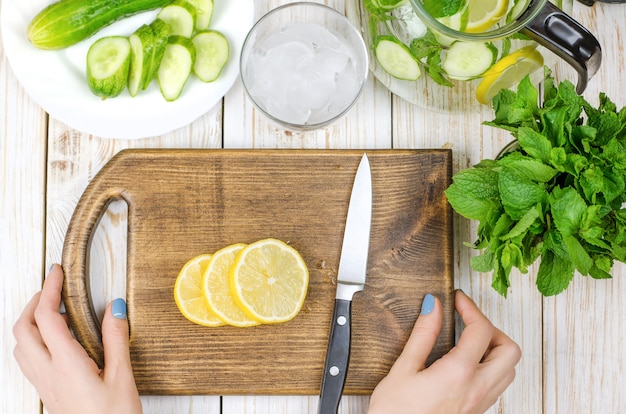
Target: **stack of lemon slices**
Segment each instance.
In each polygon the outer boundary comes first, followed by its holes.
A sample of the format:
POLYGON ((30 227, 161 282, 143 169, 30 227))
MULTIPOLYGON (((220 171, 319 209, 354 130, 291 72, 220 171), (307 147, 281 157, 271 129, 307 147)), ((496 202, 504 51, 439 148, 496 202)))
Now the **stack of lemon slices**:
POLYGON ((309 276, 307 266, 297 250, 279 240, 270 238, 247 244, 238 243, 223 248, 212 254, 202 254, 191 259, 182 268, 177 278, 174 289, 175 301, 182 315, 190 321, 200 325, 212 327, 227 325, 245 327, 286 322, 294 318, 302 307, 308 290, 309 276))

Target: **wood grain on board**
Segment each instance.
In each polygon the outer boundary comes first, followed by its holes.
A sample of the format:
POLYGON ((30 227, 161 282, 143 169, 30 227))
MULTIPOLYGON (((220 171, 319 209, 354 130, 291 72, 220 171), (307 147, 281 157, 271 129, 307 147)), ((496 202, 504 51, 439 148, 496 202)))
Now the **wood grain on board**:
MULTIPOLYGON (((350 193, 356 170, 363 151, 267 150, 128 150, 116 155, 94 178, 79 201, 66 238, 63 261, 66 278, 64 301, 78 338, 95 360, 102 361, 99 331, 89 298, 86 272, 90 237, 109 201, 120 198, 128 203, 128 266, 127 295, 133 365, 140 393, 152 394, 315 394, 319 390, 336 288, 336 277, 350 193), (284 240, 301 252, 310 272, 309 290, 302 312, 289 323, 248 328, 208 328, 191 324, 181 316, 173 299, 173 286, 180 268, 195 255, 213 252, 231 243, 247 243, 269 237, 284 240)), ((423 294, 434 293, 443 300, 445 322, 432 358, 437 358, 450 349, 454 342, 452 293, 451 212, 443 193, 451 178, 450 151, 446 150, 368 151, 373 175, 373 217, 366 289, 354 296, 352 350, 345 392, 349 394, 369 394, 387 372, 400 353, 418 314, 423 294)))

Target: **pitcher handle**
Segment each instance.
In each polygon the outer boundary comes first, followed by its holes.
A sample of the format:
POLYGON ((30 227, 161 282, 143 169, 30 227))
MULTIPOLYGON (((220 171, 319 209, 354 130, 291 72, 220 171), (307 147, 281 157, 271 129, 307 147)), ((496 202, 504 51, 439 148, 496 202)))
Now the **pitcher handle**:
POLYGON ((550 50, 570 64, 578 73, 577 93, 582 94, 586 88, 588 82, 596 73, 600 66, 602 58, 601 46, 595 36, 579 23, 550 2, 546 2, 540 13, 520 31, 524 34, 550 50))

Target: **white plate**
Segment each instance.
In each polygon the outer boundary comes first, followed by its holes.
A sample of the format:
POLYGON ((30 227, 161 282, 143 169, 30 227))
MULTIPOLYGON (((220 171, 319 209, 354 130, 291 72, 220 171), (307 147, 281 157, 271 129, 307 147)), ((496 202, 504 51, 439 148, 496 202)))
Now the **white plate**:
POLYGON ((108 35, 130 35, 142 24, 151 22, 159 10, 142 13, 120 21, 102 30, 92 37, 71 47, 57 51, 46 51, 38 49, 31 45, 26 36, 27 26, 37 13, 53 1, 49 0, 2 0, 0 18, 5 53, 16 76, 28 94, 47 112, 53 117, 80 131, 106 138, 135 139, 163 134, 188 124, 207 112, 224 96, 239 76, 239 58, 242 44, 254 20, 254 0, 215 0, 215 7, 210 27, 223 33, 230 42, 230 58, 219 79, 211 83, 203 83, 192 75, 178 100, 168 103, 161 95, 156 81, 134 98, 126 91, 117 97, 103 100, 90 93, 85 77, 85 61, 87 50, 96 39, 108 35))

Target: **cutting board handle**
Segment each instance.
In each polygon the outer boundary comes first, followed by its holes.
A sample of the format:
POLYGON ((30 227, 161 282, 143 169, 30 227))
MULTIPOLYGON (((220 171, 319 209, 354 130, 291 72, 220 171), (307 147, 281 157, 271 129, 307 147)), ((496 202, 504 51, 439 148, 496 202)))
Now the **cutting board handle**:
POLYGON ((65 306, 75 337, 85 349, 90 357, 102 368, 104 364, 104 355, 101 337, 101 326, 94 309, 90 294, 88 269, 91 240, 98 225, 109 204, 115 200, 124 199, 130 207, 129 199, 124 198, 124 190, 107 182, 105 171, 101 171, 92 181, 83 194, 79 201, 69 224, 63 251, 62 264, 65 276, 62 294, 65 306))

